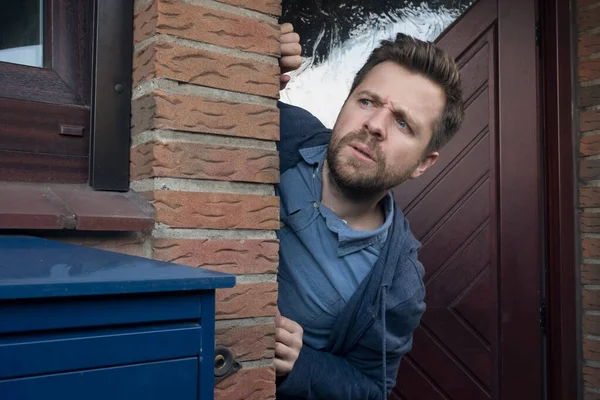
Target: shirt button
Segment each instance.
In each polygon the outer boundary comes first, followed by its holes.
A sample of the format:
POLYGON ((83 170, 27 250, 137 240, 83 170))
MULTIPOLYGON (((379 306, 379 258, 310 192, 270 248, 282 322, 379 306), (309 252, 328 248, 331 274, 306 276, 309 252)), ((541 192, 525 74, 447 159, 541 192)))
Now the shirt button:
POLYGON ((314 202, 313 205, 316 209, 317 208, 319 207, 319 203, 318 202, 314 202))

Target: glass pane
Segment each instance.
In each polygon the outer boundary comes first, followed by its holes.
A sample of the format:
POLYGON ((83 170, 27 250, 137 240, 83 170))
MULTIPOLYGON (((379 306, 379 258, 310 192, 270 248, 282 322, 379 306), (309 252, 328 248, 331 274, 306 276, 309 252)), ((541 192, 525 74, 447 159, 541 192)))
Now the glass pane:
POLYGON ((43 0, 0 0, 0 62, 6 62, 38 67, 43 67, 43 0))
POLYGON ((281 101, 303 107, 318 117, 327 127, 331 128, 345 100, 355 74, 366 60, 370 52, 378 45, 380 40, 393 38, 398 31, 421 39, 433 41, 453 22, 465 12, 474 1, 470 0, 431 0, 427 2, 415 2, 396 0, 349 0, 344 2, 312 0, 283 0, 283 21, 292 23, 300 35, 303 48, 303 64, 300 69, 291 73, 292 80, 281 94, 281 101))

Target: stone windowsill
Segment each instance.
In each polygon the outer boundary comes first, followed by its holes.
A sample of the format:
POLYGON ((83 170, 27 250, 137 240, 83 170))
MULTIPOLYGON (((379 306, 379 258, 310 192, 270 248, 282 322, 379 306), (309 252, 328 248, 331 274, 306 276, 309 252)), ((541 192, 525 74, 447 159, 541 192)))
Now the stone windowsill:
POLYGON ((98 231, 150 231, 154 225, 153 207, 134 192, 123 193, 95 191, 86 185, 62 184, 0 182, 0 229, 42 229, 55 230, 68 229, 98 231))

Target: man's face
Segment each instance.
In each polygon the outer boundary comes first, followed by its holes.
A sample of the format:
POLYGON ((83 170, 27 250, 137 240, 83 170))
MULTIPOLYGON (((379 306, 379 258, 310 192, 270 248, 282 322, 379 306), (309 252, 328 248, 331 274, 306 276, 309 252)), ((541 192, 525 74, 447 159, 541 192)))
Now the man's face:
POLYGON ((392 62, 388 61, 376 65, 367 75, 361 84, 356 87, 344 104, 334 127, 327 154, 327 160, 330 176, 339 188, 355 195, 366 195, 391 189, 408 179, 418 177, 437 160, 438 153, 423 154, 433 135, 434 125, 441 115, 445 104, 445 96, 441 87, 421 75, 415 74, 392 62))

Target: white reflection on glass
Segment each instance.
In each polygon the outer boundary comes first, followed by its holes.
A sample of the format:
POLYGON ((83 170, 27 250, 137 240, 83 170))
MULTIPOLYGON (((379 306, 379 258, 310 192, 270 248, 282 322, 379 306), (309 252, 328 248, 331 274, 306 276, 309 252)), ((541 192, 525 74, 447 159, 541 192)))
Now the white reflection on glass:
POLYGON ((43 67, 43 0, 22 0, 18 1, 0 0, 0 62, 5 62, 37 67, 43 67))
MULTIPOLYGON (((382 1, 383 6, 391 9, 380 9, 379 13, 361 13, 359 7, 344 4, 343 7, 356 8, 357 12, 350 19, 352 26, 326 27, 320 26, 310 43, 307 50, 313 54, 303 54, 303 63, 300 69, 290 73, 292 80, 281 94, 281 101, 305 108, 319 118, 328 128, 332 127, 347 96, 354 76, 366 60, 370 52, 378 45, 381 40, 395 37, 396 33, 401 32, 423 40, 433 41, 453 22, 466 11, 471 1, 459 2, 450 0, 446 6, 439 1, 431 6, 424 2, 417 6, 411 3, 396 7, 390 6, 390 2, 382 1), (341 30, 346 30, 347 41, 340 40, 341 30)), ((310 21, 312 13, 292 22, 297 26, 305 22, 314 26, 320 24, 310 21)), ((289 0, 296 3, 300 0, 289 0)))

